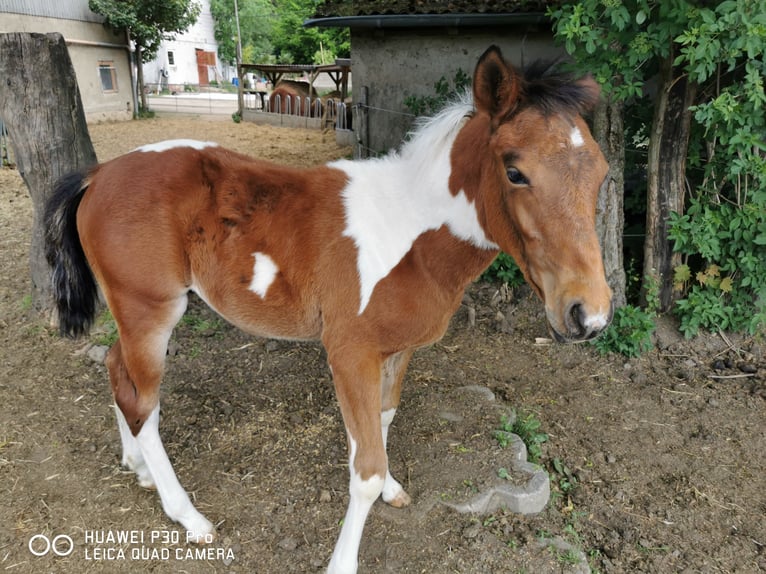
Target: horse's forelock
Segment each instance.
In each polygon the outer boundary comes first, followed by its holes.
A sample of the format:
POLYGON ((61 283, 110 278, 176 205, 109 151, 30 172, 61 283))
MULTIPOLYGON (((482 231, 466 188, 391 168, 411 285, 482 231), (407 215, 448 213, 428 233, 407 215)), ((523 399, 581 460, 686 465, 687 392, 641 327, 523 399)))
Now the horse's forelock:
POLYGON ((591 79, 587 77, 583 79, 572 73, 562 69, 558 61, 538 61, 524 69, 520 75, 522 99, 522 107, 533 107, 539 109, 546 115, 558 113, 574 113, 580 115, 590 112, 598 101, 600 92, 596 83, 591 79))

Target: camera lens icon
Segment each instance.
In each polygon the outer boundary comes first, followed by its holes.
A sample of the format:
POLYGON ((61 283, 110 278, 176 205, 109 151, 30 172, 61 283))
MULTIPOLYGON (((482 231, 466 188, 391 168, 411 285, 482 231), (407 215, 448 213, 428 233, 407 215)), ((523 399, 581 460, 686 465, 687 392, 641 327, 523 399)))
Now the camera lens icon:
POLYGON ((28 548, 31 553, 36 556, 45 556, 51 552, 57 556, 64 557, 70 555, 74 549, 74 543, 72 538, 67 535, 58 535, 51 540, 45 534, 36 534, 29 539, 28 548))

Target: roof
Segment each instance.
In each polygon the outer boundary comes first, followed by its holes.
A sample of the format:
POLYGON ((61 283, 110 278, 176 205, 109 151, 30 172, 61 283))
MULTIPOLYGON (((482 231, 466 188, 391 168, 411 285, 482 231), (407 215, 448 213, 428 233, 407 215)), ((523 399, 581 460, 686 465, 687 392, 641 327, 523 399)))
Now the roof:
POLYGON ((551 2, 546 2, 539 0, 362 0, 326 0, 318 5, 314 18, 367 16, 380 15, 415 15, 438 14, 452 15, 459 14, 500 14, 523 13, 544 13, 551 2))
POLYGON ((547 20, 545 14, 547 7, 554 3, 537 0, 326 0, 318 5, 313 18, 304 22, 304 26, 367 28, 417 28, 443 26, 455 27, 468 26, 480 26, 484 27, 537 24, 547 20))

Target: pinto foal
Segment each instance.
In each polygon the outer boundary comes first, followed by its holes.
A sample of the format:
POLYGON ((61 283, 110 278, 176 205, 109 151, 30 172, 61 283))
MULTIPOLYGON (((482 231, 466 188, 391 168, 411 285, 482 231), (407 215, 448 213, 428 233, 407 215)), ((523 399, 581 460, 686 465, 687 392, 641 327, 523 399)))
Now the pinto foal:
POLYGON ((599 91, 591 79, 578 80, 537 70, 517 73, 494 46, 482 54, 475 71, 472 95, 422 124, 398 154, 366 161, 337 161, 321 167, 293 169, 255 160, 205 142, 179 140, 146 146, 61 181, 47 208, 47 248, 62 331, 70 335, 85 334, 93 319, 99 286, 118 326, 119 338, 108 354, 107 362, 123 449, 122 463, 135 472, 141 486, 156 487, 166 514, 201 541, 216 531, 210 521, 197 511, 177 479, 159 436, 159 389, 169 336, 184 312, 191 291, 235 325, 254 335, 295 339, 321 339, 325 347, 347 433, 350 477, 350 502, 327 572, 356 572, 359 546, 367 514, 377 497, 396 507, 407 506, 411 499, 387 469, 386 437, 399 403, 402 380, 413 350, 441 338, 466 286, 486 268, 501 249, 511 254, 544 304, 551 333, 559 342, 592 339, 609 323, 613 308, 595 232, 595 200, 608 166, 581 116, 595 104, 599 91))

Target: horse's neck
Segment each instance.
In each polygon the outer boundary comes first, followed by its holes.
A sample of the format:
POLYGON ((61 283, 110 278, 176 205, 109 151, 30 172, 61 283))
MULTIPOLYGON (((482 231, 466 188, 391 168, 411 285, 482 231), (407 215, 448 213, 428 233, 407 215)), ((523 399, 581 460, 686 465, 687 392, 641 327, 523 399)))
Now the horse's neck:
POLYGON ((348 174, 348 182, 342 193, 346 223, 343 234, 353 239, 357 247, 357 265, 361 281, 361 309, 365 307, 377 283, 389 274, 416 245, 421 254, 429 250, 422 260, 428 259, 431 273, 437 273, 440 267, 450 276, 449 283, 462 287, 482 270, 480 266, 498 247, 488 240, 479 222, 476 209, 463 192, 451 193, 448 186, 450 171, 449 158, 434 158, 429 162, 415 162, 410 159, 393 155, 382 159, 359 162, 338 161, 332 165, 348 174), (452 266, 454 255, 446 244, 460 246, 470 264, 462 272, 452 266))

